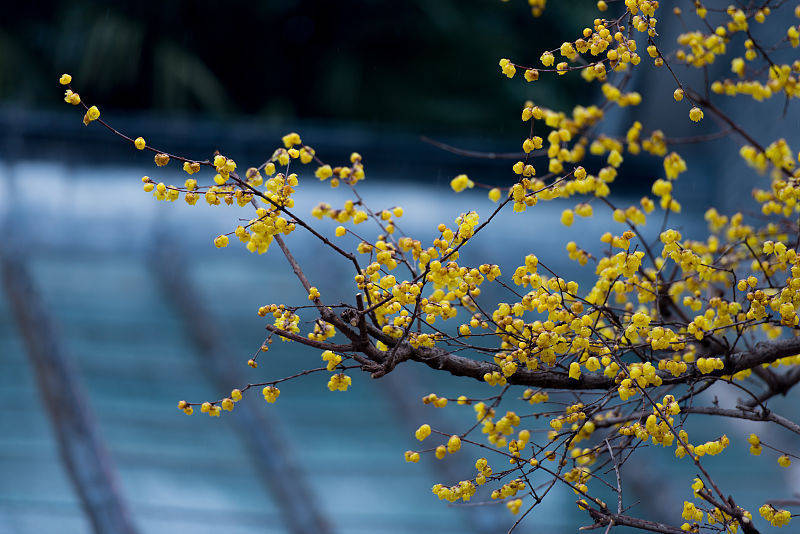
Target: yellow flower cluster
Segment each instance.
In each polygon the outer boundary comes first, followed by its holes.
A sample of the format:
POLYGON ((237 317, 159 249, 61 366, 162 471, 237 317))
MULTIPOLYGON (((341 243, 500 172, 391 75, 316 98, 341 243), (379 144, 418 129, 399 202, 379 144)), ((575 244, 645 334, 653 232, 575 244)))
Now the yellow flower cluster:
POLYGON ((267 386, 263 388, 262 393, 265 400, 269 403, 274 403, 277 399, 280 394, 280 390, 274 386, 267 386))
POLYGON ((418 463, 421 457, 419 453, 414 451, 408 451, 404 452, 404 455, 406 462, 413 463, 418 463))
POLYGON ((448 402, 448 399, 443 397, 438 397, 435 393, 431 393, 424 397, 423 396, 422 402, 425 404, 431 404, 438 408, 442 408, 446 406, 448 402))
POLYGON ((452 180, 450 184, 452 189, 456 192, 460 192, 465 189, 474 187, 474 182, 468 178, 466 174, 461 174, 456 177, 452 180))
POLYGON ((765 504, 759 508, 759 512, 762 517, 771 523, 772 526, 779 527, 787 525, 791 519, 791 513, 789 510, 781 509, 777 509, 768 504, 765 504))
POLYGON ((342 360, 342 356, 336 354, 329 350, 327 350, 322 353, 322 358, 327 364, 327 371, 333 371, 340 364, 342 360))
POLYGON ((451 503, 460 500, 468 502, 475 493, 476 491, 475 485, 470 481, 461 481, 459 484, 449 487, 439 484, 433 485, 432 492, 438 496, 440 500, 446 500, 451 503))
POLYGON ((352 383, 351 377, 342 373, 332 375, 327 385, 327 386, 330 391, 345 391, 349 388, 352 383))
POLYGON ((685 519, 691 521, 702 521, 704 516, 703 511, 697 508, 692 502, 688 501, 684 501, 682 516, 685 519))

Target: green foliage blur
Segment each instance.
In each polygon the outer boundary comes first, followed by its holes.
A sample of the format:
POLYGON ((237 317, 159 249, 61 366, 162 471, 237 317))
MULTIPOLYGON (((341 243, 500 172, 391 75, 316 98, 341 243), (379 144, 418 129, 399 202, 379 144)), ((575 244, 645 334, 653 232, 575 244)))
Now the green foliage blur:
POLYGON ((552 2, 542 19, 532 18, 526 0, 410 0, 399 2, 372 0, 310 0, 150 2, 112 2, 95 0, 21 2, 0 24, 0 104, 50 109, 62 103, 53 93, 59 73, 70 72, 81 95, 107 109, 163 111, 173 114, 199 113, 212 117, 244 116, 285 121, 293 118, 405 125, 430 131, 480 131, 494 128, 499 117, 515 117, 523 100, 534 99, 555 107, 569 107, 586 88, 578 77, 547 77, 533 85, 503 79, 496 62, 503 56, 522 63, 536 64, 542 50, 573 38, 594 15, 594 2, 552 2))

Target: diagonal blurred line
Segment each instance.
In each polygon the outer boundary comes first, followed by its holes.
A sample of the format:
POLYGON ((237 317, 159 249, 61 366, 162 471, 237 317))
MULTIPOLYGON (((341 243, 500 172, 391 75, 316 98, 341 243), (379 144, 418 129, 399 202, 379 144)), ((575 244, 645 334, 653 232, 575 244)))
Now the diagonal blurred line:
POLYGON ((52 320, 34 287, 33 282, 24 264, 18 260, 4 255, 1 259, 4 288, 35 373, 39 388, 58 442, 61 458, 80 497, 84 509, 96 534, 135 534, 137 530, 119 491, 119 484, 108 452, 100 436, 78 373, 59 340, 52 320))
MULTIPOLYGON (((288 530, 294 534, 328 534, 334 531, 318 504, 318 501, 306 484, 301 470, 297 467, 287 446, 279 421, 264 409, 256 409, 244 399, 236 405, 234 421, 238 428, 238 435, 243 437, 250 450, 262 479, 278 502, 280 511, 288 530)), ((162 247, 156 247, 152 254, 152 263, 166 297, 178 312, 186 332, 197 349, 195 353, 202 368, 206 371, 211 382, 221 392, 228 391, 242 380, 231 366, 232 359, 227 348, 221 341, 224 337, 187 276, 189 269, 184 258, 172 246, 168 251, 162 247)))

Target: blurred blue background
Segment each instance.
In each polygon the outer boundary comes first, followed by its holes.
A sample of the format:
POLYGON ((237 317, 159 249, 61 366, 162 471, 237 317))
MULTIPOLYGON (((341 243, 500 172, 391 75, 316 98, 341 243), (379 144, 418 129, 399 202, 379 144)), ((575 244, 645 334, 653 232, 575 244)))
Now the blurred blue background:
MULTIPOLYGON (((172 183, 184 180, 176 168, 155 169, 150 159, 95 125, 82 127, 79 112, 62 103, 58 75, 72 72, 75 88, 115 126, 156 146, 202 160, 218 149, 245 167, 263 162, 288 131, 296 131, 327 161, 342 161, 353 149, 363 154, 368 178, 358 189, 373 209, 403 205, 402 231, 419 238, 432 238, 435 226, 473 208, 485 217, 493 206, 480 190, 454 195, 447 184, 461 171, 479 182, 510 185, 510 161, 467 158, 444 152, 419 140, 426 134, 470 150, 517 152, 525 135, 518 115, 525 98, 556 109, 599 102, 599 91, 572 75, 530 84, 501 77, 496 61, 502 56, 533 63, 541 51, 573 38, 594 15, 593 3, 554 2, 542 19, 531 19, 525 3, 430 1, 400 3, 349 0, 344 2, 170 3, 39 2, 23 6, 0 26, 0 218, 3 230, 2 253, 23 261, 56 328, 56 338, 75 367, 133 520, 141 532, 301 532, 285 514, 283 483, 305 488, 308 506, 336 533, 502 532, 514 521, 502 505, 455 507, 440 503, 429 491, 434 482, 454 483, 473 473, 467 454, 406 465, 402 452, 417 445, 412 431, 424 421, 452 433, 474 418, 470 407, 437 410, 418 401, 428 392, 452 396, 480 387, 407 364, 378 382, 355 373, 348 393, 329 393, 324 375, 314 375, 284 384, 277 404, 265 406, 257 392, 248 398, 261 434, 279 443, 268 459, 238 410, 217 419, 180 414, 174 403, 217 398, 236 385, 281 377, 320 364, 319 352, 276 341, 255 371, 244 364, 266 335, 255 310, 263 304, 304 302, 305 295, 279 252, 254 257, 238 246, 215 250, 212 237, 232 230, 242 212, 233 208, 158 203, 140 189, 142 174, 172 183), (242 381, 224 387, 175 302, 174 292, 195 295, 220 336, 222 349, 214 355, 242 381), (163 269, 178 268, 181 287, 165 287, 163 269), (294 465, 289 480, 279 466, 294 465)), ((84 532, 92 529, 64 465, 8 300, 0 300, 0 532, 84 532)), ((557 273, 588 283, 592 273, 569 262, 563 245, 570 239, 591 250, 611 224, 610 214, 595 205, 596 217, 567 229, 553 224, 572 201, 542 203, 523 215, 501 214, 461 256, 465 263, 497 262, 509 273, 531 251, 557 273)), ((670 224, 688 237, 702 237, 704 209, 713 204, 722 210, 751 209, 743 192, 767 183, 734 157, 739 141, 727 137, 699 147, 677 147, 690 166, 675 187, 685 210, 670 224)), ((723 460, 710 460, 724 486, 736 489, 740 504, 754 510, 764 499, 799 489, 797 468, 764 474, 750 461, 742 438, 753 429, 779 445, 786 437, 750 423, 726 421, 730 426, 698 426, 699 441, 727 432, 736 443, 723 460)), ((664 462, 630 462, 625 497, 643 516, 677 523, 693 472, 667 480, 670 450, 647 454, 664 462), (663 469, 664 484, 657 494, 635 472, 663 469)), ((628 88, 645 95, 639 109, 611 110, 604 132, 620 136, 636 119, 673 137, 699 133, 669 96, 674 88, 666 73, 635 74, 628 88)), ((329 259, 318 243, 299 230, 286 240, 312 281, 334 300, 352 299, 349 265, 329 259)), ((797 149, 798 112, 775 101, 759 108, 737 100, 736 117, 766 144, 790 131, 797 149), (755 109, 775 120, 757 120, 755 109)), ((557 487, 521 528, 521 532, 568 532, 587 521, 575 508, 573 494, 557 487)), ((612 200, 621 207, 636 203, 663 172, 659 159, 645 156, 625 161, 612 200)), ((345 188, 331 189, 306 173, 298 186, 296 213, 307 214, 320 199, 339 207, 349 196, 345 188)), ((660 31, 673 40, 680 24, 665 16, 660 31)), ((335 223, 323 220, 316 227, 332 236, 335 223)), ((707 397, 731 401, 730 392, 710 391, 707 397)), ((701 133, 718 131, 712 121, 704 121, 701 133)))

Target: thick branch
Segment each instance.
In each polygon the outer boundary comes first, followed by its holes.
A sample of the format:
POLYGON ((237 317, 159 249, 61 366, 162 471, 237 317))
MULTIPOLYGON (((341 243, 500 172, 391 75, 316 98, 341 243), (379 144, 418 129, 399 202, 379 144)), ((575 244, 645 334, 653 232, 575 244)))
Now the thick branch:
MULTIPOLYGON (((411 360, 423 363, 434 369, 446 371, 457 376, 465 376, 482 381, 485 374, 500 370, 498 366, 493 363, 471 359, 453 354, 443 349, 437 348, 420 347, 415 349, 405 342, 398 347, 397 356, 400 360, 411 360)), ((589 373, 584 374, 577 380, 570 378, 567 374, 553 371, 533 371, 521 368, 507 379, 509 383, 517 385, 524 385, 554 389, 573 389, 577 390, 600 389, 608 389, 614 385, 614 381, 602 375, 589 373)))
POLYGON ((269 331, 296 342, 321 350, 330 350, 336 352, 343 352, 350 351, 354 348, 352 344, 336 344, 312 340, 303 336, 274 326, 266 323, 265 328, 269 331))
POLYGON ((591 508, 587 508, 588 511, 592 518, 600 525, 606 525, 610 523, 621 526, 627 526, 643 530, 665 534, 685 534, 685 532, 677 527, 661 523, 619 514, 614 514, 591 508))
MULTIPOLYGON (((800 337, 795 338, 757 343, 753 349, 734 353, 725 359, 725 367, 721 370, 716 371, 704 375, 695 367, 690 377, 732 375, 745 370, 753 368, 766 363, 771 363, 779 359, 800 354, 800 337)), ((668 377, 663 382, 683 382, 688 375, 682 375, 676 378, 668 374, 662 374, 662 377, 668 377)))
POLYGON ((754 407, 777 395, 786 395, 790 389, 800 382, 800 368, 796 368, 782 375, 777 374, 773 375, 774 381, 769 384, 769 389, 756 397, 756 399, 750 399, 744 403, 745 406, 754 407))
POLYGON ((800 425, 771 411, 761 412, 763 411, 750 411, 731 409, 726 409, 715 407, 691 407, 682 411, 692 413, 714 415, 758 421, 771 421, 790 430, 800 435, 800 425))
MULTIPOLYGON (((756 366, 800 353, 800 337, 792 339, 758 343, 754 349, 735 353, 727 357, 724 369, 703 375, 696 367, 690 372, 674 378, 669 372, 658 372, 666 384, 687 382, 695 378, 731 375, 756 366)), ((415 349, 407 343, 402 343, 398 348, 396 356, 399 361, 411 360, 423 363, 434 369, 446 371, 457 376, 465 376, 482 381, 484 374, 499 370, 498 366, 490 362, 481 361, 453 354, 444 349, 421 347, 415 349)), ((520 369, 507 379, 510 384, 555 389, 586 390, 593 389, 609 389, 615 385, 615 380, 598 373, 583 373, 579 379, 570 378, 566 373, 553 371, 533 371, 525 369, 520 369)), ((396 342, 372 326, 368 326, 369 334, 392 346, 396 342)))
MULTIPOLYGON (((341 332, 351 340, 357 340, 356 334, 351 330, 347 326, 338 315, 337 315, 329 308, 323 305, 319 297, 315 297, 313 301, 321 316, 324 320, 331 323, 341 332)), ((299 264, 293 256, 280 235, 275 234, 274 239, 279 246, 284 255, 304 289, 308 292, 312 286, 303 272, 299 264)))

